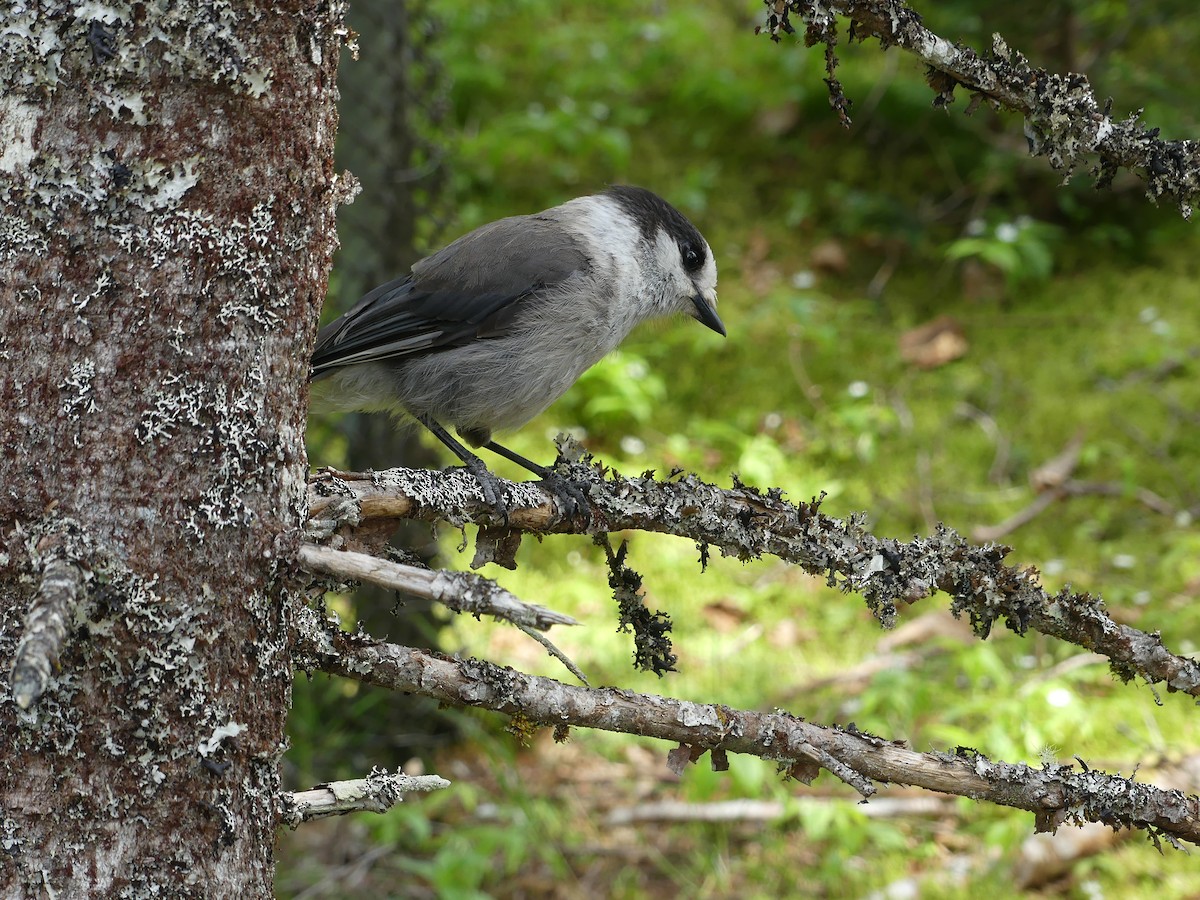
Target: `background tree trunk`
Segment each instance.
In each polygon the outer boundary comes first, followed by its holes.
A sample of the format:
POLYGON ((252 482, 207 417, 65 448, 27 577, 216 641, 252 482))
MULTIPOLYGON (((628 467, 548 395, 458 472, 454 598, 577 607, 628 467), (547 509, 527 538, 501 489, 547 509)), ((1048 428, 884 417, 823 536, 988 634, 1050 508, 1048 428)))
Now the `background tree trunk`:
POLYGON ((267 896, 271 893, 278 768, 290 695, 288 535, 301 523, 305 471, 303 390, 314 327, 326 287, 339 189, 332 165, 341 4, 37 5, 5 14, 0 69, 0 476, 0 734, 2 893, 78 897, 129 892, 167 896, 267 896), (45 565, 56 559, 71 560, 88 585, 44 695, 28 712, 18 708, 8 673, 45 565))
MULTIPOLYGON (((327 319, 349 310, 366 292, 408 270, 414 262, 443 241, 447 222, 453 218, 447 198, 446 123, 449 84, 438 56, 441 25, 428 0, 357 0, 348 12, 347 23, 358 34, 359 58, 344 61, 338 72, 340 126, 335 158, 338 166, 353 172, 362 186, 363 199, 339 211, 337 227, 340 246, 335 259, 327 319)), ((288 755, 284 782, 301 790, 323 780, 358 777, 386 759, 406 760, 419 753, 430 762, 434 749, 452 740, 456 715, 425 696, 398 696, 382 688, 319 677, 296 680, 289 734, 299 752, 288 755), (364 730, 361 709, 370 707, 372 726, 364 730)), ((388 415, 350 413, 337 416, 335 428, 319 417, 307 435, 314 465, 330 464, 356 471, 387 469, 397 465, 436 467, 453 461, 422 442, 416 430, 402 428, 388 415)), ((354 591, 347 618, 359 621, 368 632, 408 646, 435 647, 443 616, 427 599, 404 595, 402 615, 397 615, 398 594, 365 583, 354 591)), ((390 542, 432 562, 438 546, 428 525, 399 521, 390 542)))

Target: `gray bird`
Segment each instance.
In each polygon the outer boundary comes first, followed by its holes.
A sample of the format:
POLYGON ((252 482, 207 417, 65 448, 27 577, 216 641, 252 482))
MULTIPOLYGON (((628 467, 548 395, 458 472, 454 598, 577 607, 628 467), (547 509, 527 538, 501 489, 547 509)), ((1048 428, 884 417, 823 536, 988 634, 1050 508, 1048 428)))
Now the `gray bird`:
MULTIPOLYGON (((486 499, 506 514, 503 490, 481 460, 450 435, 443 426, 451 425, 470 446, 487 448, 523 466, 548 481, 557 481, 555 474, 492 441, 493 431, 517 429, 549 406, 589 368, 618 346, 640 322, 683 312, 724 336, 726 331, 716 312, 716 266, 705 238, 680 212, 648 189, 616 185, 599 194, 579 198, 536 214, 505 218, 476 229, 413 265, 410 273, 373 289, 347 313, 319 330, 311 371, 318 405, 334 409, 389 412, 417 420, 439 438, 476 475, 486 499)), ((572 507, 582 505, 562 482, 572 507)))

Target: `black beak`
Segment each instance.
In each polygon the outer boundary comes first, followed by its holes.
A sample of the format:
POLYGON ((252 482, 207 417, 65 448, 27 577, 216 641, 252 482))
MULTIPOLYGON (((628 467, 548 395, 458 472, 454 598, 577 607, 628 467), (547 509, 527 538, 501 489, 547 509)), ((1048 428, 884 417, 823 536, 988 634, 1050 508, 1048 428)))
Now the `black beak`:
POLYGON ((691 297, 696 310, 694 315, 697 320, 722 336, 726 336, 726 329, 716 312, 715 307, 699 293, 691 297))

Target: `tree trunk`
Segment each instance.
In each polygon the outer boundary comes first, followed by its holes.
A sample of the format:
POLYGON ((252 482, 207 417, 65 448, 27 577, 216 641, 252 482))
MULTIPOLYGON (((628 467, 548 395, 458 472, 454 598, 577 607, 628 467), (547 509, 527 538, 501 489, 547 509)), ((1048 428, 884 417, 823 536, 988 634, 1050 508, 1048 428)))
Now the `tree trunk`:
POLYGON ((5 896, 270 896, 279 768, 292 679, 289 560, 304 506, 305 375, 333 246, 333 215, 340 191, 332 169, 337 65, 343 9, 339 3, 197 3, 33 4, 0 17, 0 281, 0 669, 0 892, 5 896))

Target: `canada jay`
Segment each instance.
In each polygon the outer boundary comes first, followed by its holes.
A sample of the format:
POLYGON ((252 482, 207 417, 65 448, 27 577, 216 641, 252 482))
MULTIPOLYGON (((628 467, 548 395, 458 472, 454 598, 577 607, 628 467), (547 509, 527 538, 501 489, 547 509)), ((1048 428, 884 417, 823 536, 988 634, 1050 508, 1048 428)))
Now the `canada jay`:
POLYGON ((410 273, 373 289, 348 312, 320 330, 311 365, 318 405, 336 409, 390 412, 412 417, 432 431, 475 475, 487 499, 505 512, 504 492, 482 462, 443 428, 451 425, 469 445, 490 449, 550 480, 554 473, 492 442, 492 432, 518 428, 552 404, 590 367, 619 345, 641 321, 684 312, 724 336, 726 330, 716 312, 716 266, 705 238, 680 212, 648 189, 616 185, 599 194, 578 198, 539 213, 502 219, 480 227, 413 265, 410 273))

